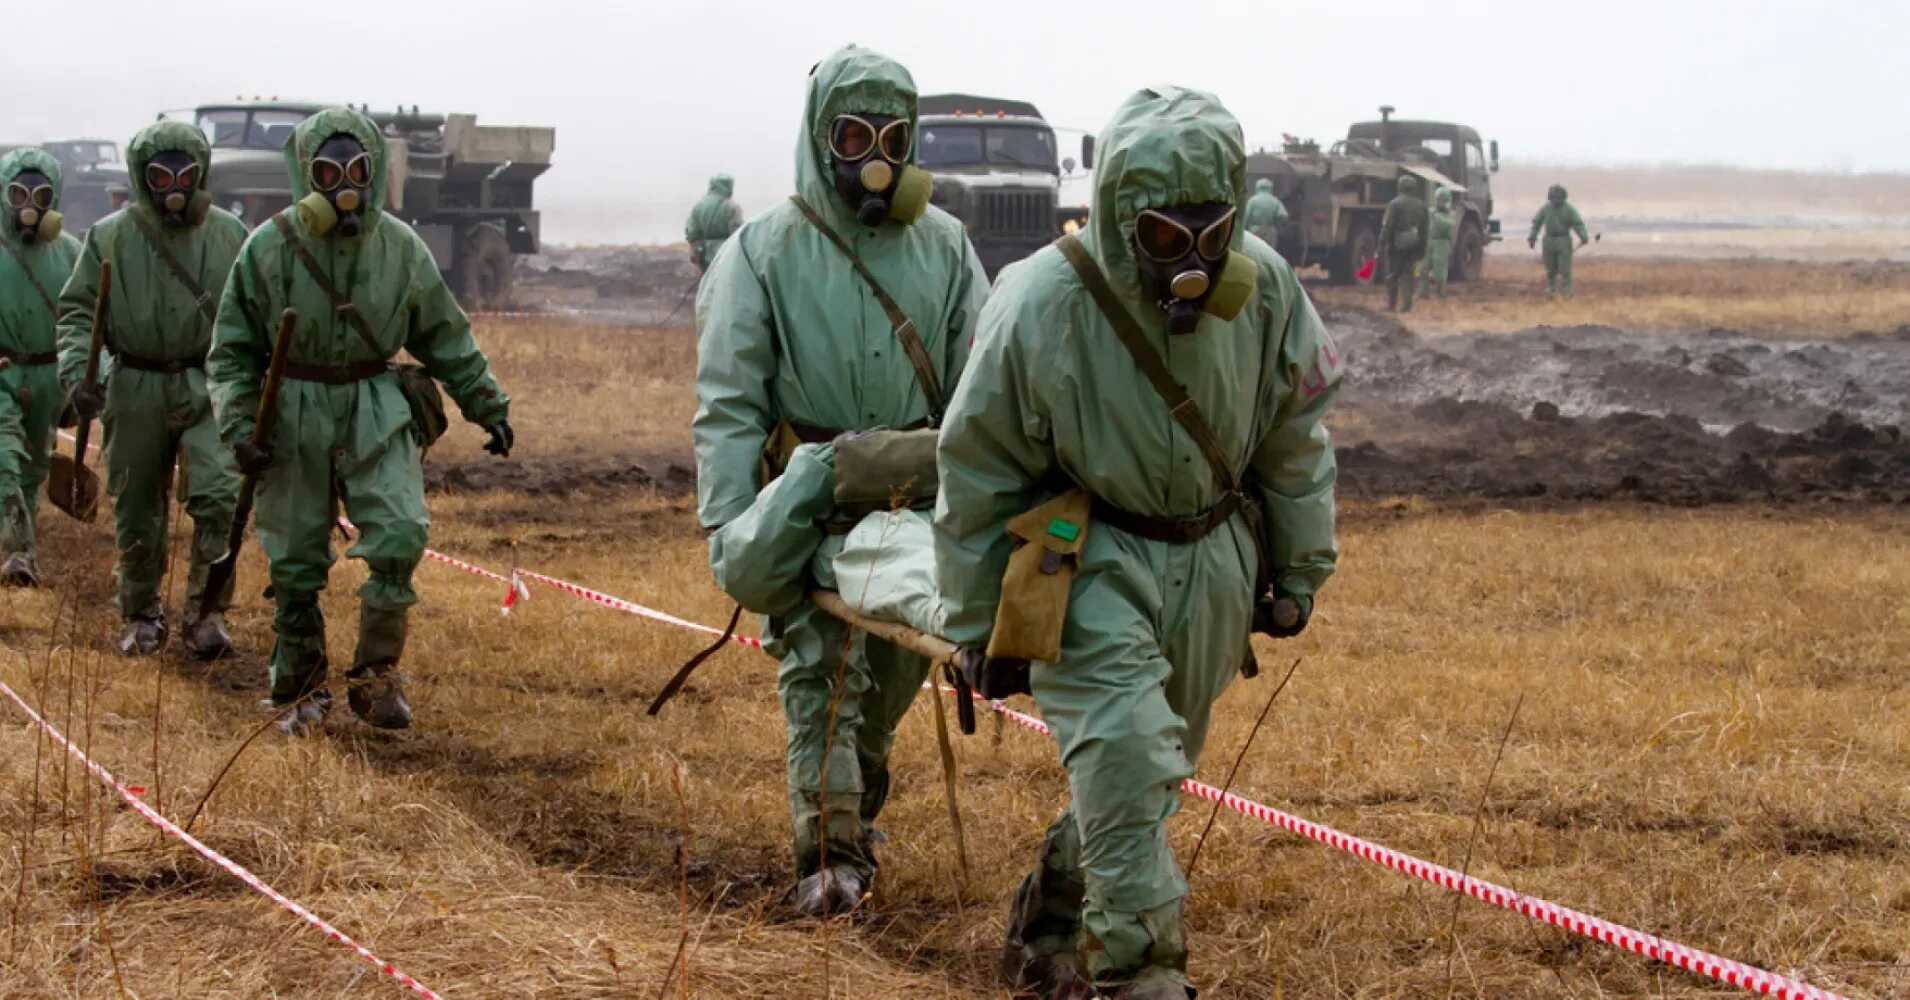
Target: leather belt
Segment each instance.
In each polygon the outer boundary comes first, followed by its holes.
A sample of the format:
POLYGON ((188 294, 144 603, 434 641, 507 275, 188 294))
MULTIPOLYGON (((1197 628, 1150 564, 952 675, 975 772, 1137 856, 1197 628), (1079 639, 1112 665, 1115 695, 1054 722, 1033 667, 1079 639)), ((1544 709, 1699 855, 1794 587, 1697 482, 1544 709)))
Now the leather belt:
POLYGON ((339 365, 319 365, 288 362, 285 368, 285 378, 329 385, 347 385, 371 379, 388 371, 389 367, 385 361, 362 361, 339 365))
POLYGON ((34 353, 24 353, 0 348, 0 357, 19 367, 39 366, 55 364, 59 361, 59 356, 57 351, 34 353))
POLYGON ((1230 493, 1208 509, 1197 514, 1177 516, 1142 515, 1125 510, 1096 496, 1092 497, 1092 518, 1095 523, 1105 524, 1141 538, 1172 544, 1194 544, 1216 531, 1243 508, 1243 496, 1238 493, 1230 493))
POLYGON ((123 368, 139 371, 167 374, 178 374, 191 370, 204 368, 206 360, 202 357, 182 359, 154 359, 123 352, 114 352, 118 365, 123 368))

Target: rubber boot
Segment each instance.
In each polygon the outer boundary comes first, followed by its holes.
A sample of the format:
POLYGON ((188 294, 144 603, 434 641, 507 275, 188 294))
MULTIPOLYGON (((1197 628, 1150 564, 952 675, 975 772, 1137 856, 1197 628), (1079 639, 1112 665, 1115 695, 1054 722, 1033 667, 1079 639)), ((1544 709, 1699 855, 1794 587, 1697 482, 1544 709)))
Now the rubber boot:
POLYGON ((299 699, 288 712, 284 706, 267 699, 262 703, 263 707, 275 712, 282 712, 283 716, 277 721, 277 728, 285 735, 299 737, 310 735, 319 731, 332 703, 332 696, 327 689, 321 688, 299 699))
POLYGON ((383 729, 404 729, 412 725, 412 714, 397 668, 405 646, 408 610, 361 605, 360 633, 352 667, 348 673, 348 702, 354 714, 366 724, 383 729))
POLYGON ((1065 814, 1048 828, 1036 867, 1024 878, 1013 898, 998 962, 1000 984, 1028 995, 1061 998, 1092 995, 1089 979, 1078 954, 1081 909, 1086 891, 1079 869, 1079 836, 1071 816, 1065 814))
MULTIPOLYGON (((231 636, 223 620, 223 613, 230 605, 236 575, 228 578, 226 586, 207 614, 201 618, 199 611, 203 602, 211 560, 224 545, 223 537, 207 528, 203 531, 195 521, 195 535, 187 579, 183 628, 187 651, 193 658, 204 661, 214 660, 230 652, 232 645, 231 636)), ((180 475, 185 475, 186 463, 180 462, 180 475)))
POLYGON ((156 601, 138 614, 126 618, 118 649, 121 655, 129 657, 155 655, 163 646, 168 634, 163 608, 156 601))
POLYGON ((1110 1000, 1189 1000, 1196 996, 1196 991, 1187 983, 1185 974, 1178 970, 1164 967, 1150 967, 1131 980, 1123 982, 1109 982, 1097 984, 1095 996, 1110 998, 1110 1000))
POLYGON ((214 612, 195 621, 185 629, 185 645, 188 652, 194 659, 205 661, 215 660, 228 653, 232 647, 231 636, 224 623, 222 613, 214 612))
POLYGON ((31 588, 40 586, 40 582, 33 556, 29 553, 19 552, 8 556, 4 562, 0 564, 0 585, 31 588))
POLYGON ((270 703, 281 707, 300 700, 326 687, 328 668, 324 621, 316 594, 289 594, 281 592, 277 596, 274 624, 276 637, 271 657, 271 692, 270 703))
POLYGON ((869 889, 869 882, 857 867, 846 864, 831 864, 826 868, 800 880, 794 894, 794 907, 799 914, 812 918, 828 918, 844 916, 853 912, 869 889))

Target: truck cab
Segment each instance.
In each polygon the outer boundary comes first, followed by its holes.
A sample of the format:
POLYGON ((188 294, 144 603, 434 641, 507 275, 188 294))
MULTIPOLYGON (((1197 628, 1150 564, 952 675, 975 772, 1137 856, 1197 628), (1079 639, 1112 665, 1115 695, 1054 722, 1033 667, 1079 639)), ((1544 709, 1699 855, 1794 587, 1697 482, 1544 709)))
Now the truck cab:
POLYGON ((1004 266, 1027 256, 1058 237, 1057 207, 1062 170, 1055 131, 1032 103, 962 94, 925 95, 919 99, 917 163, 935 176, 931 202, 963 222, 991 281, 1004 266))

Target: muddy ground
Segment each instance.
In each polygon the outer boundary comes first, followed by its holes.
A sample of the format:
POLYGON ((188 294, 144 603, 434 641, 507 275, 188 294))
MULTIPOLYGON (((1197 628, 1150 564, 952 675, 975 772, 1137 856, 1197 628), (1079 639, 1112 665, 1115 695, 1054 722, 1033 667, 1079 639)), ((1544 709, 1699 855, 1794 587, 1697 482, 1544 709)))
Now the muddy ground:
POLYGON ((1352 496, 1545 497, 1564 500, 1631 499, 1678 504, 1816 500, 1910 502, 1910 443, 1902 429, 1910 420, 1910 328, 1833 340, 1791 341, 1760 339, 1722 330, 1686 335, 1640 335, 1603 327, 1541 327, 1518 333, 1419 337, 1381 313, 1342 306, 1323 313, 1346 357, 1348 373, 1335 418, 1343 487, 1352 496))
MULTIPOLYGON (((1828 331, 1810 339, 1780 339, 1719 329, 1679 334, 1633 332, 1606 326, 1536 327, 1517 332, 1419 336, 1378 310, 1327 304, 1321 312, 1349 360, 1346 384, 1333 418, 1345 492, 1355 497, 1424 496, 1445 499, 1635 500, 1683 505, 1784 500, 1910 503, 1910 324, 1885 332, 1828 331)), ((686 327, 693 309, 684 299, 696 276, 680 247, 554 249, 521 265, 520 296, 535 309, 601 321, 686 327)), ((505 488, 536 491, 637 485, 679 495, 694 487, 688 451, 611 464, 567 457, 507 470, 480 463, 442 463, 431 472, 434 486, 462 490, 505 488)))

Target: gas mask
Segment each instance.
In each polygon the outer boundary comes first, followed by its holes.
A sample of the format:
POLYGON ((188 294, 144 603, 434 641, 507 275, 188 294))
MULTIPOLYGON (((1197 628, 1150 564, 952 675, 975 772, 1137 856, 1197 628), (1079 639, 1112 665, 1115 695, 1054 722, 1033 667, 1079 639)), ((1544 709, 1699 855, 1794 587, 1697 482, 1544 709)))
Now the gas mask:
POLYGON ((312 192, 299 201, 298 210, 301 220, 314 234, 322 236, 335 231, 341 236, 354 237, 361 233, 364 215, 369 211, 373 170, 371 155, 357 138, 341 132, 325 140, 318 149, 310 165, 307 179, 312 192))
POLYGON ((8 183, 6 191, 6 207, 9 220, 25 245, 54 241, 61 232, 63 221, 62 214, 52 209, 56 201, 55 190, 49 177, 36 170, 25 170, 8 183))
POLYGON ((1555 206, 1563 206, 1567 199, 1567 191, 1562 185, 1552 185, 1548 192, 1548 201, 1555 206))
POLYGON ((162 224, 168 229, 182 229, 203 222, 211 207, 211 196, 200 187, 201 171, 198 162, 190 153, 179 150, 168 150, 155 154, 144 167, 143 180, 152 201, 159 209, 162 224))
POLYGON ((829 145, 833 162, 833 180, 836 191, 854 209, 859 223, 872 228, 890 218, 908 226, 919 218, 928 204, 932 179, 929 173, 907 162, 912 149, 913 131, 908 119, 874 114, 843 114, 830 124, 829 145))
POLYGON ((1230 250, 1236 218, 1234 206, 1218 202, 1143 210, 1136 219, 1134 237, 1143 292, 1163 310, 1170 334, 1195 333, 1203 312, 1229 321, 1239 314, 1253 290, 1256 270, 1250 258, 1230 250))

